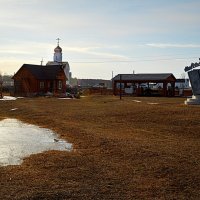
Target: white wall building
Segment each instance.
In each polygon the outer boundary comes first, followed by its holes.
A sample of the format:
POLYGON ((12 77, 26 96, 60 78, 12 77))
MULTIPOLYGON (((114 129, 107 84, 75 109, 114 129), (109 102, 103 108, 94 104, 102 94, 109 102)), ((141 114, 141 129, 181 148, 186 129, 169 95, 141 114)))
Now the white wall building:
POLYGON ((189 85, 189 79, 176 79, 175 86, 175 88, 182 89, 191 87, 189 85))
MULTIPOLYGON (((190 88, 189 79, 176 79, 175 86, 176 89, 181 89, 190 88)), ((153 88, 156 88, 154 89, 161 87, 159 88, 163 88, 163 84, 162 83, 158 83, 154 85, 153 84, 153 88)))

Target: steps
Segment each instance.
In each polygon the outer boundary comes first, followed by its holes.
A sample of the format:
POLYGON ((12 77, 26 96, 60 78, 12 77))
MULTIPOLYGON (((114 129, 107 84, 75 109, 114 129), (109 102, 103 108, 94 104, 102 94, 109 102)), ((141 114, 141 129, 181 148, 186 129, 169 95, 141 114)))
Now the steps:
POLYGON ((185 102, 186 105, 200 105, 200 95, 193 95, 192 98, 187 98, 187 100, 185 102))

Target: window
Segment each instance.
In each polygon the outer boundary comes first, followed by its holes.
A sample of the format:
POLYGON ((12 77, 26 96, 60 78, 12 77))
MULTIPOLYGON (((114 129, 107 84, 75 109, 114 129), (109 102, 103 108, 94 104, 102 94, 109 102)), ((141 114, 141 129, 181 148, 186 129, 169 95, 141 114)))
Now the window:
MULTIPOLYGON (((120 83, 117 83, 116 87, 119 89, 120 89, 120 83)), ((121 87, 123 90, 124 86, 124 83, 121 83, 121 87)))
POLYGON ((44 82, 42 81, 40 81, 40 89, 44 89, 44 82))
POLYGON ((62 81, 60 79, 58 82, 58 89, 62 89, 62 81))

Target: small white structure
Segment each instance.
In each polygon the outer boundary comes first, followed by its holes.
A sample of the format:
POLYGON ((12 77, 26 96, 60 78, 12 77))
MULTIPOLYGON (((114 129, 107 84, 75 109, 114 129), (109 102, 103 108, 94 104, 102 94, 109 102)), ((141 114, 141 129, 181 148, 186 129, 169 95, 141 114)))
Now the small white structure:
POLYGON ((182 89, 191 87, 189 85, 189 79, 188 78, 186 79, 176 79, 175 86, 175 88, 182 89))
POLYGON ((131 88, 125 88, 125 93, 128 94, 133 94, 134 92, 135 91, 133 86, 129 87, 131 88))

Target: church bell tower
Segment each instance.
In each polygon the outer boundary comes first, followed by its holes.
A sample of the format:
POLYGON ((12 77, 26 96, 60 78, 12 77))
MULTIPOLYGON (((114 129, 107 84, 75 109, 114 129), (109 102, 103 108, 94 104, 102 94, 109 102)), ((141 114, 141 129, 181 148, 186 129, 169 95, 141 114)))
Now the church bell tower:
POLYGON ((57 38, 58 42, 57 41, 57 46, 54 50, 54 62, 56 62, 61 63, 62 61, 62 49, 59 45, 59 40, 61 39, 57 38))

